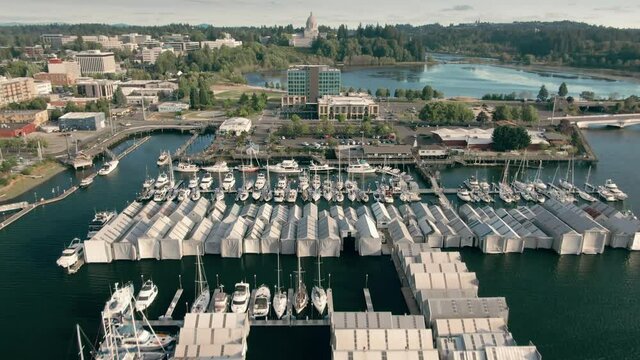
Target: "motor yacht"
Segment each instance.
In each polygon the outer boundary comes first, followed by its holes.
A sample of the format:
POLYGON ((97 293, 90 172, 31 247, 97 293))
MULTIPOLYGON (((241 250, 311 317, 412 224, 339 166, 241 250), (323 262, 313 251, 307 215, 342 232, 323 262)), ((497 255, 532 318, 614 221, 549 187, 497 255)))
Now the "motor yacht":
POLYGON ((105 176, 113 172, 117 167, 119 163, 119 160, 115 159, 114 159, 104 163, 102 167, 98 171, 98 175, 105 176))
POLYGON ((253 318, 262 318, 267 316, 269 312, 271 305, 271 293, 269 288, 265 285, 261 285, 257 290, 253 306, 253 318))
POLYGON ((231 311, 234 313, 244 313, 247 311, 250 298, 250 287, 248 283, 241 282, 235 284, 235 289, 233 293, 232 298, 231 311))
POLYGON ((322 184, 321 179, 319 175, 315 174, 313 177, 312 181, 311 186, 313 189, 318 189, 320 188, 322 184))
POLYGON ((86 188, 88 187, 94 182, 95 176, 91 175, 86 177, 81 180, 79 186, 82 188, 86 188))
POLYGON ((199 185, 201 190, 209 190, 211 186, 213 183, 213 179, 211 173, 207 172, 206 172, 200 181, 200 185, 199 185))
POLYGON ((286 194, 285 193, 285 189, 280 187, 277 187, 273 192, 273 201, 277 203, 282 203, 285 199, 286 194))
POLYGON ((143 284, 136 298, 135 307, 137 311, 142 311, 148 308, 155 300, 158 293, 158 289, 157 285, 155 285, 151 279, 147 279, 143 284))
POLYGON ((229 296, 224 292, 224 288, 222 285, 218 288, 220 289, 215 293, 214 298, 214 313, 224 313, 228 311, 229 303, 229 296))
POLYGON ((352 174, 369 174, 374 173, 376 172, 376 168, 367 163, 365 160, 360 160, 354 164, 350 164, 347 168, 347 173, 352 174))
POLYGON ((80 261, 84 259, 84 245, 79 238, 74 238, 71 242, 63 251, 60 257, 56 260, 56 264, 64 268, 65 269, 69 269, 80 261))
POLYGON ((611 192, 604 186, 598 186, 597 191, 601 198, 608 202, 612 202, 618 200, 615 195, 611 192))
POLYGON ((299 177, 298 182, 298 187, 300 191, 303 191, 309 188, 309 178, 307 174, 303 172, 299 177))
POLYGON ((165 186, 164 188, 156 190, 153 199, 156 202, 161 202, 165 201, 167 196, 168 190, 165 186))
POLYGON ((292 160, 285 160, 275 165, 268 165, 267 168, 270 172, 276 173, 289 174, 297 174, 303 171, 299 166, 299 165, 295 160, 291 159, 292 160))
POLYGON ((144 329, 140 324, 135 327, 131 324, 123 324, 116 327, 115 331, 117 346, 119 349, 133 353, 137 353, 139 351, 144 356, 140 359, 145 359, 144 354, 151 352, 164 350, 169 348, 176 339, 167 334, 154 334, 151 332, 144 329))
POLYGON ((189 163, 179 162, 175 168, 174 166, 174 170, 178 172, 189 173, 195 173, 199 171, 199 167, 197 165, 189 163))
POLYGON ((336 168, 327 164, 316 164, 315 162, 311 161, 309 168, 309 171, 318 172, 323 172, 332 171, 336 170, 336 168))
POLYGON ((294 189, 290 187, 288 187, 285 189, 285 193, 286 201, 290 203, 295 203, 297 199, 298 193, 297 189, 294 189))
POLYGON ((222 183, 222 189, 227 192, 231 190, 235 186, 236 180, 232 172, 227 172, 222 183))
POLYGON ((605 187, 608 191, 614 195, 617 200, 624 200, 628 198, 628 195, 618 188, 618 186, 611 179, 607 179, 605 182, 605 187))
POLYGON ((181 188, 178 192, 178 193, 177 197, 178 201, 184 201, 184 200, 189 198, 191 194, 191 189, 185 188, 181 188))
POLYGON ((101 211, 95 213, 94 217, 90 223, 89 222, 87 237, 89 239, 91 238, 107 224, 116 217, 117 213, 114 211, 101 211))
POLYGON ((158 189, 162 188, 168 185, 169 183, 169 178, 165 172, 163 172, 159 174, 155 182, 155 188, 158 189))
POLYGON ((259 173, 257 176, 257 177, 254 184, 254 188, 258 190, 262 190, 265 186, 266 184, 266 177, 264 173, 259 173))
POLYGON ((134 294, 134 288, 132 283, 128 283, 120 287, 118 282, 114 287, 114 291, 109 299, 106 303, 103 312, 103 318, 116 318, 124 316, 127 316, 131 309, 132 301, 134 294))
POLYGON ((194 174, 189 180, 187 188, 192 189, 192 190, 198 188, 199 184, 199 180, 198 177, 194 174))
POLYGON ((160 166, 168 165, 170 160, 170 155, 168 151, 162 151, 157 160, 157 165, 160 166))
POLYGON ((230 171, 231 171, 226 161, 219 161, 214 164, 214 165, 210 166, 202 167, 202 170, 213 173, 226 173, 230 171))

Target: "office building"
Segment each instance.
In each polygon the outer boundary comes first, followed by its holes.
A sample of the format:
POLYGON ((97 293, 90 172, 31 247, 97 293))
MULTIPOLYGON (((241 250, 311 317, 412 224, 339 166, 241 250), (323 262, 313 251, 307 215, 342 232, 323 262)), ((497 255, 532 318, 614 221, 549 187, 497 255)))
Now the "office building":
POLYGON ((37 80, 37 78, 34 82, 35 89, 37 95, 47 95, 52 93, 52 85, 51 81, 47 80, 37 80))
POLYGON ((324 65, 302 65, 290 67, 287 72, 287 96, 283 96, 282 101, 283 106, 303 104, 313 104, 317 103, 319 98, 327 95, 331 95, 335 96, 340 95, 341 83, 341 73, 339 69, 334 68, 324 65))
POLYGON ((114 55, 112 52, 102 52, 99 50, 89 50, 76 54, 76 58, 80 66, 82 74, 97 74, 116 73, 116 65, 114 55))
POLYGON ((29 58, 39 58, 43 56, 44 54, 44 49, 41 45, 37 45, 35 46, 26 46, 22 48, 22 50, 25 56, 29 58))
POLYGON ((77 82, 77 88, 78 94, 88 97, 93 98, 101 98, 112 99, 114 92, 116 88, 114 81, 110 80, 106 80, 82 79, 77 82))
POLYGON ((60 48, 64 45, 72 42, 76 40, 78 36, 71 36, 60 34, 41 34, 41 39, 44 44, 49 46, 52 48, 56 49, 60 48))
POLYGON ((40 81, 46 81, 50 82, 52 86, 69 86, 75 83, 75 78, 73 78, 67 74, 58 74, 46 73, 42 72, 40 73, 34 74, 34 79, 40 81))
POLYGON ((80 63, 73 61, 64 61, 60 59, 55 58, 48 61, 47 67, 50 74, 66 74, 69 76, 69 80, 73 83, 81 76, 81 72, 80 63))
POLYGON ((347 120, 356 119, 361 120, 365 118, 373 119, 377 117, 379 113, 379 105, 374 101, 372 97, 367 94, 351 94, 348 96, 334 96, 326 95, 318 99, 318 114, 320 118, 326 118, 331 120, 339 118, 342 114, 347 120))
POLYGON ((37 126, 41 125, 45 123, 49 120, 48 111, 46 110, 0 110, 0 123, 6 124, 13 123, 33 123, 37 126))
POLYGON ((71 131, 75 130, 94 131, 99 130, 105 127, 105 114, 102 112, 71 112, 61 116, 58 120, 60 131, 71 131))
POLYGON ((0 77, 0 107, 13 103, 21 102, 31 100, 37 96, 34 80, 33 78, 28 78, 24 77, 18 78, 8 79, 0 77))
POLYGON ((159 102, 159 100, 158 96, 152 96, 132 95, 128 95, 130 96, 126 96, 126 101, 128 106, 142 106, 143 101, 147 106, 153 104, 155 104, 159 102))
POLYGON ((238 117, 234 118, 231 118, 224 121, 220 126, 218 130, 220 134, 226 134, 239 135, 244 132, 248 133, 251 130, 252 124, 251 120, 245 118, 238 117))
POLYGON ((153 64, 155 64, 156 61, 160 55, 164 52, 168 51, 173 53, 174 52, 173 48, 152 47, 154 48, 144 48, 142 51, 142 59, 144 63, 153 64))
POLYGON ((151 36, 149 35, 144 35, 135 33, 132 33, 128 34, 123 34, 119 36, 119 39, 124 43, 131 43, 139 45, 151 40, 151 36))
POLYGON ((178 54, 182 53, 196 50, 200 48, 200 43, 198 42, 186 41, 170 41, 164 43, 164 47, 167 48, 171 48, 174 52, 178 54))
POLYGON ((242 46, 242 41, 238 41, 231 37, 231 35, 227 33, 223 33, 223 37, 219 39, 212 41, 204 41, 200 42, 201 48, 208 47, 211 49, 218 49, 224 46, 231 48, 242 46))
POLYGON ((162 113, 179 112, 184 111, 189 109, 189 104, 177 102, 165 102, 158 104, 157 107, 158 112, 162 113))
POLYGON ((123 42, 117 37, 112 37, 101 35, 95 36, 82 36, 83 42, 91 42, 95 43, 100 44, 103 49, 122 49, 123 42))

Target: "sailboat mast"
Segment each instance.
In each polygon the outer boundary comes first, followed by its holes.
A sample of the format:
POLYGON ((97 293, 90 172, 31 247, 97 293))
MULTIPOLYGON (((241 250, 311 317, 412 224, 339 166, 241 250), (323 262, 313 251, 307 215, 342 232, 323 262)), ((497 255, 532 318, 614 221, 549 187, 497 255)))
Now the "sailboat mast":
POLYGON ((277 291, 280 291, 281 287, 281 283, 280 272, 281 272, 280 265, 280 246, 278 246, 277 261, 277 291))
POLYGON ((79 351, 80 360, 84 360, 84 354, 82 342, 81 337, 80 328, 79 324, 76 324, 76 329, 77 339, 79 351))
MULTIPOLYGON (((133 329, 133 333, 135 338, 136 344, 136 348, 138 356, 138 358, 142 358, 140 350, 140 345, 138 336, 137 331, 138 330, 136 326, 135 317, 135 311, 131 310, 131 318, 133 329)), ((135 309, 131 300, 131 298, 129 298, 129 305, 131 309, 135 309)))

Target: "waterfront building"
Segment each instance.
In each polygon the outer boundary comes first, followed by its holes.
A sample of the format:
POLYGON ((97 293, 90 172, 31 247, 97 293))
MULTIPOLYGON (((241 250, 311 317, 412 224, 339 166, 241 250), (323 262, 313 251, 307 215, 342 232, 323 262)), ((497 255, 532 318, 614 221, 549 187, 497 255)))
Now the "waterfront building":
POLYGON ((163 53, 167 51, 174 52, 174 48, 161 47, 157 46, 159 47, 145 48, 142 51, 142 59, 144 63, 155 64, 159 56, 163 53))
POLYGON ((76 59, 80 65, 81 71, 83 75, 88 74, 100 74, 115 73, 117 69, 116 68, 115 58, 113 52, 102 52, 99 50, 91 50, 87 51, 76 53, 76 59))
POLYGON ((22 77, 9 79, 0 77, 0 108, 11 103, 21 102, 30 100, 36 97, 37 95, 34 79, 32 78, 22 77))
POLYGON ((282 106, 284 107, 297 105, 314 104, 318 103, 318 99, 327 95, 332 96, 336 96, 340 95, 341 83, 341 73, 339 69, 334 68, 324 65, 300 65, 290 67, 287 71, 287 95, 282 97, 282 106))
POLYGON ((218 49, 223 46, 231 48, 242 46, 242 41, 235 40, 231 35, 227 33, 222 33, 223 37, 219 39, 212 41, 201 41, 200 44, 201 48, 208 47, 211 49, 218 49))
POLYGON ((143 100, 146 105, 154 104, 158 103, 159 99, 158 96, 153 96, 133 95, 127 95, 129 96, 124 96, 126 97, 127 105, 130 106, 142 106, 143 102, 143 100))
POLYGON ((310 48, 314 42, 320 35, 318 28, 318 23, 312 12, 310 15, 307 20, 304 31, 301 33, 292 34, 290 41, 290 46, 306 48, 310 48))
POLYGON ((371 159, 382 160, 386 159, 390 161, 399 160, 408 160, 413 159, 412 148, 410 145, 386 145, 380 146, 368 145, 363 146, 364 155, 367 159, 371 159))
MULTIPOLYGON (((493 142, 493 132, 494 128, 485 129, 479 128, 441 128, 431 132, 440 143, 448 147, 485 150, 490 149, 493 142)), ((550 144, 544 137, 544 133, 538 131, 526 130, 531 139, 531 145, 527 148, 530 150, 537 150, 550 144)))
POLYGON ((204 359, 244 359, 247 351, 247 338, 250 332, 250 322, 247 313, 212 313, 189 313, 185 315, 184 324, 180 331, 180 335, 177 342, 173 359, 179 360, 204 359))
POLYGON ((93 79, 89 78, 77 81, 77 88, 78 94, 88 97, 97 98, 101 98, 112 99, 114 92, 116 88, 115 82, 111 80, 101 79, 93 79))
POLYGON ((157 105, 158 112, 164 113, 171 112, 177 112, 184 111, 189 109, 189 104, 177 102, 164 102, 157 105))
POLYGON ((447 157, 447 152, 446 148, 442 147, 443 146, 432 144, 434 145, 427 145, 423 146, 418 149, 418 153, 419 157, 424 158, 436 159, 443 158, 447 157))
POLYGON ((372 97, 367 94, 350 94, 347 96, 337 96, 325 95, 318 99, 318 116, 321 118, 326 118, 332 120, 344 115, 347 120, 361 120, 365 118, 375 119, 379 115, 379 105, 374 101, 372 97))
POLYGON ((60 131, 70 131, 77 130, 94 131, 102 129, 105 127, 105 114, 102 112, 70 112, 60 117, 58 120, 60 131))
POLYGON ((252 124, 251 120, 244 118, 238 117, 234 117, 236 118, 232 118, 225 120, 220 126, 218 131, 222 134, 231 134, 237 136, 244 132, 248 133, 251 130, 252 124))
POLYGON ((0 124, 0 138, 20 137, 36 131, 37 128, 35 124, 27 122, 28 123, 8 123, 10 124, 4 123, 0 124))

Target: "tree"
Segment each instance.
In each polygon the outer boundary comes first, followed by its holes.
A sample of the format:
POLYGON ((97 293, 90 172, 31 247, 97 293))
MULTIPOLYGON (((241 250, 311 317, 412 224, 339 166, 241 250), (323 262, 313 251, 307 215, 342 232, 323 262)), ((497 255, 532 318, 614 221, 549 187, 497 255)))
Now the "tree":
POLYGON ((469 122, 475 119, 474 113, 464 104, 452 102, 430 102, 423 107, 418 115, 421 120, 444 124, 451 123, 469 122))
POLYGON ((580 98, 581 98, 587 101, 593 101, 595 98, 595 93, 591 91, 582 91, 580 94, 580 98))
POLYGON ((538 99, 541 101, 545 101, 548 99, 549 95, 549 93, 545 85, 542 85, 537 96, 537 100, 538 99))
POLYGON ((385 88, 378 88, 375 93, 376 97, 388 97, 389 95, 389 90, 385 88))
POLYGON ((496 106, 493 116, 493 120, 496 121, 505 120, 509 120, 513 119, 512 114, 511 107, 506 105, 498 105, 500 106, 496 106))
POLYGON ((394 93, 394 97, 400 99, 405 97, 405 91, 406 90, 397 88, 394 93))
POLYGON ((127 100, 123 92, 121 87, 118 87, 114 93, 113 98, 113 103, 118 107, 125 107, 127 104, 127 100))
POLYGON ((200 107, 198 94, 198 90, 194 87, 193 86, 190 90, 189 99, 190 103, 190 107, 192 110, 196 110, 200 107))
POLYGON ((493 149, 497 151, 507 151, 523 149, 529 146, 531 142, 531 138, 524 127, 517 127, 507 125, 503 126, 498 126, 494 129, 492 137, 493 143, 493 149))
POLYGON ((522 107, 520 117, 522 121, 529 122, 534 122, 538 121, 539 116, 538 115, 538 111, 531 105, 527 105, 529 106, 524 106, 522 107))
POLYGON ((482 111, 477 115, 476 120, 477 122, 482 123, 486 123, 490 121, 490 117, 483 111, 482 111))
POLYGON ((568 90, 567 86, 565 82, 562 82, 562 83, 559 88, 558 93, 559 96, 563 97, 567 96, 568 92, 568 90))
POLYGON ((434 98, 434 90, 431 86, 427 85, 422 89, 421 99, 428 101, 434 98))
POLYGON ((338 122, 342 123, 346 121, 346 115, 342 113, 338 114, 337 118, 338 122))

